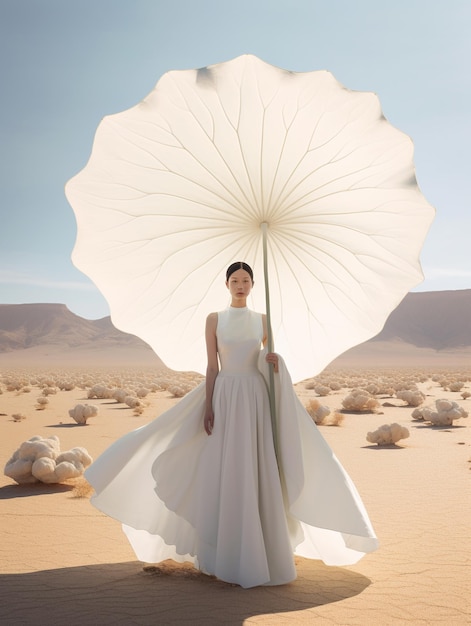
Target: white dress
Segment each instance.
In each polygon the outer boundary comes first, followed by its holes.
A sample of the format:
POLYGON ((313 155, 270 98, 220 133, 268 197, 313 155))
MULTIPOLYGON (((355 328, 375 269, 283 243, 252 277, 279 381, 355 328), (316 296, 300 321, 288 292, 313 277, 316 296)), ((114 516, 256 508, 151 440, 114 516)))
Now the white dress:
POLYGON ((246 308, 229 308, 218 314, 217 341, 221 368, 215 382, 213 397, 215 421, 211 437, 204 432, 205 390, 204 382, 173 407, 150 423, 120 438, 94 462, 84 475, 96 490, 91 502, 100 510, 122 522, 124 530, 139 560, 154 563, 170 558, 180 562, 189 561, 204 572, 243 587, 284 584, 296 578, 293 554, 322 560, 329 565, 350 565, 377 548, 377 540, 357 490, 295 394, 290 377, 281 357, 276 382, 277 440, 278 460, 275 456, 267 385, 268 371, 261 348, 263 328, 261 315, 246 308))

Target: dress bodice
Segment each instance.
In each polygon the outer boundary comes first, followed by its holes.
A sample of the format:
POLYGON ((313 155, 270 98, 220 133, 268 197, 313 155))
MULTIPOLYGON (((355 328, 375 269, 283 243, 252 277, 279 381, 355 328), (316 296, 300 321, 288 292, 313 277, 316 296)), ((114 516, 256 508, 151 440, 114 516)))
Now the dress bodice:
POLYGON ((250 310, 246 307, 241 308, 229 307, 223 311, 218 313, 217 334, 218 351, 221 367, 221 373, 236 375, 249 375, 257 370, 257 363, 263 337, 263 326, 261 314, 250 310))

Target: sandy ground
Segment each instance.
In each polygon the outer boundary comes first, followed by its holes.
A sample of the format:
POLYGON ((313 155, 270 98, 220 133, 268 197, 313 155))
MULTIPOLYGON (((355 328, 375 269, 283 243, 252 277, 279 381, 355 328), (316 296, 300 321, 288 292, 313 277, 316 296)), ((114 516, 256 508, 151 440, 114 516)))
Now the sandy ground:
MULTIPOLYGON (((339 427, 320 426, 322 432, 358 486, 380 541, 380 550, 362 559, 357 565, 344 568, 328 567, 316 561, 297 558, 298 580, 285 586, 244 590, 197 573, 192 567, 167 563, 145 570, 136 560, 118 524, 92 508, 80 478, 71 484, 19 486, 5 476, 0 476, 1 535, 0 622, 7 625, 38 624, 205 624, 291 624, 348 625, 433 624, 462 625, 470 623, 470 591, 471 503, 470 495, 471 465, 470 418, 457 420, 452 427, 432 427, 411 420, 412 409, 394 397, 377 397, 380 405, 376 413, 348 413, 339 427), (396 422, 409 427, 410 437, 393 446, 381 447, 367 443, 365 434, 382 424, 396 422)), ((5 377, 29 379, 45 373, 14 363, 12 367, 0 362, 3 392, 0 396, 0 458, 3 466, 20 443, 34 435, 59 436, 62 450, 83 445, 95 458, 120 435, 147 422, 178 401, 167 391, 155 391, 146 396, 144 414, 137 416, 128 408, 111 400, 87 400, 87 390, 78 388, 51 395, 45 411, 34 408, 41 389, 34 383, 30 392, 6 390, 5 377), (85 426, 76 425, 67 413, 70 408, 83 401, 99 405, 99 414, 85 426), (15 423, 11 414, 23 412, 27 419, 15 423)), ((435 398, 452 398, 471 413, 471 398, 461 399, 461 392, 446 391, 433 379, 438 366, 395 367, 389 370, 357 367, 328 370, 322 380, 343 378, 345 387, 318 400, 334 410, 341 408, 341 402, 355 382, 376 380, 378 376, 417 379, 419 371, 423 375, 417 386, 427 395, 426 404, 432 404, 435 398)), ((64 377, 84 382, 147 383, 164 375, 154 369, 73 368, 55 365, 46 373, 53 383, 64 377)), ((471 391, 471 367, 454 371, 449 360, 440 370, 440 378, 467 378, 465 390, 471 391)), ((295 387, 304 403, 318 395, 301 383, 295 387)), ((177 381, 188 377, 175 375, 177 381)))

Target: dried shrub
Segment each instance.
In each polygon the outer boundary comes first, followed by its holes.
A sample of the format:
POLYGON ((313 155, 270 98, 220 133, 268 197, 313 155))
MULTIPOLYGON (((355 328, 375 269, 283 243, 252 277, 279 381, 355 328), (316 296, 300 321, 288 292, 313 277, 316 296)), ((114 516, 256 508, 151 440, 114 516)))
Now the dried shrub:
POLYGON ((180 398, 185 396, 191 389, 189 386, 182 384, 173 384, 168 387, 167 390, 171 395, 177 398, 180 398))
POLYGON ((86 425, 87 421, 90 417, 95 417, 98 413, 98 408, 96 405, 82 404, 77 404, 74 408, 69 410, 69 415, 76 422, 81 425, 86 425))
POLYGON ((465 383, 462 381, 452 381, 449 385, 448 387, 451 392, 457 392, 461 391, 464 386, 465 383))
POLYGON ((321 404, 317 399, 312 399, 306 404, 306 409, 308 413, 312 418, 317 425, 322 424, 327 416, 330 414, 330 408, 321 404))
POLYGON ((142 408, 145 406, 143 402, 139 398, 132 396, 127 396, 124 401, 124 404, 133 409, 136 409, 142 407, 142 408))
POLYGON ((422 420, 436 426, 452 426, 454 420, 460 419, 468 416, 468 412, 453 401, 445 399, 437 399, 435 402, 436 411, 430 407, 426 407, 415 409, 412 414, 412 418, 416 420, 422 420))
POLYGON ((89 498, 94 494, 94 489, 83 476, 78 478, 72 491, 71 498, 89 498))
POLYGON ((116 402, 121 403, 125 403, 126 398, 132 395, 129 389, 117 388, 112 391, 112 398, 116 400, 116 402))
POLYGON ((371 395, 366 389, 354 389, 343 399, 342 404, 343 408, 347 410, 352 411, 375 412, 379 406, 378 400, 371 395))
POLYGON ((76 388, 74 387, 76 386, 74 382, 70 380, 62 380, 57 383, 57 387, 62 391, 70 391, 76 388))
POLYGON ((10 392, 13 391, 20 391, 23 386, 24 386, 24 382, 23 381, 15 380, 7 380, 6 383, 6 390, 10 392))
POLYGON ((94 399, 92 398, 101 399, 112 399, 113 390, 105 385, 101 384, 96 384, 91 387, 88 393, 88 399, 94 399))
POLYGON ((13 421, 18 422, 25 420, 27 417, 25 414, 21 413, 14 413, 16 414, 12 414, 12 417, 13 421))
POLYGON ((336 412, 330 414, 328 418, 327 425, 330 426, 340 426, 345 418, 345 415, 341 413, 336 411, 336 412))
POLYGON ((401 400, 405 401, 408 406, 417 407, 424 403, 426 398, 424 394, 417 389, 413 390, 401 390, 396 392, 396 397, 401 400))
POLYGON ((321 405, 317 399, 310 399, 305 408, 309 415, 310 415, 317 425, 338 426, 343 422, 345 416, 338 412, 331 413, 330 408, 324 405, 321 405))

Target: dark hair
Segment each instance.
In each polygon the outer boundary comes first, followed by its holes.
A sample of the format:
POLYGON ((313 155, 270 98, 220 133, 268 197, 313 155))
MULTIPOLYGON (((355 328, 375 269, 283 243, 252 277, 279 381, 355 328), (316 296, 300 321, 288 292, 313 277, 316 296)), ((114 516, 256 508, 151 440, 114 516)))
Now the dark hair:
POLYGON ((232 263, 228 268, 226 272, 226 281, 228 281, 231 275, 236 271, 240 269, 242 269, 246 271, 249 275, 251 279, 251 280, 253 284, 253 272, 251 268, 247 263, 240 261, 238 262, 232 263))

